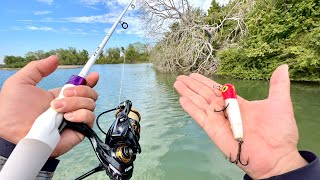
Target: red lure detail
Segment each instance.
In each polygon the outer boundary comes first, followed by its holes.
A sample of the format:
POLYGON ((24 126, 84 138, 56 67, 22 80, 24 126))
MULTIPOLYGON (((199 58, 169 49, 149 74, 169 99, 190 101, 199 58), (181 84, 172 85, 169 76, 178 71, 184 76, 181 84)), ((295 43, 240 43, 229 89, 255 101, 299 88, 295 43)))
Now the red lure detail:
POLYGON ((235 88, 233 84, 225 84, 224 86, 223 84, 221 91, 222 91, 222 95, 224 100, 229 99, 236 99, 237 97, 235 88))

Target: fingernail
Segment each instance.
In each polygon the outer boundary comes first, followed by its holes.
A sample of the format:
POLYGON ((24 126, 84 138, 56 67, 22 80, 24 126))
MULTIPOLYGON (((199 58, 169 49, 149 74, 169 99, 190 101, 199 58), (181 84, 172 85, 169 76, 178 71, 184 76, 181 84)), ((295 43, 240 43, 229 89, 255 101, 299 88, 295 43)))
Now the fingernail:
POLYGON ((64 115, 65 119, 69 120, 73 120, 72 119, 74 115, 72 112, 68 112, 70 113, 65 113, 64 115))
POLYGON ((51 102, 51 106, 55 109, 59 109, 63 107, 64 106, 63 102, 62 102, 59 100, 55 100, 51 102))
POLYGON ((75 90, 71 89, 68 89, 64 90, 64 96, 70 96, 68 97, 73 96, 76 94, 75 90))

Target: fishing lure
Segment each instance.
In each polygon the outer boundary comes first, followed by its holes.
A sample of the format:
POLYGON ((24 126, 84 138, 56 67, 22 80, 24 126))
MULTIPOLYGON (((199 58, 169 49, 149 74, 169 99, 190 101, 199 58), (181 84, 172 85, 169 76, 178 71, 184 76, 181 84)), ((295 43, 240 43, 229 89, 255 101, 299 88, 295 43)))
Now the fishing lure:
POLYGON ((243 131, 242 120, 239 105, 237 99, 236 91, 234 85, 232 84, 226 84, 222 86, 217 87, 222 93, 223 100, 225 101, 225 105, 223 109, 221 110, 213 110, 216 112, 226 112, 225 117, 229 119, 234 138, 238 141, 238 151, 236 159, 233 162, 231 159, 231 152, 230 154, 229 161, 236 164, 240 163, 241 165, 246 166, 248 165, 249 161, 245 162, 244 164, 241 160, 241 147, 243 143, 243 131))

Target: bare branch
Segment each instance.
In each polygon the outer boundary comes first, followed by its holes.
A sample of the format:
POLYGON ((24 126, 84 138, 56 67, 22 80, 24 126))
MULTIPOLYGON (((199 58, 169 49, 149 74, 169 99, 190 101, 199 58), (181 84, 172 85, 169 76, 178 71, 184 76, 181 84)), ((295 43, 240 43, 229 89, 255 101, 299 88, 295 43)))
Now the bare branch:
POLYGON ((244 5, 249 2, 254 3, 254 0, 237 0, 232 2, 233 6, 218 23, 209 24, 204 21, 204 13, 197 9, 193 8, 190 4, 189 0, 143 0, 142 10, 143 14, 142 18, 145 23, 146 30, 150 36, 158 38, 158 42, 151 52, 151 58, 157 68, 164 72, 174 72, 177 70, 185 72, 200 72, 206 74, 214 74, 218 68, 220 60, 216 56, 217 52, 247 34, 247 30, 244 19, 246 13, 252 8, 244 5), (229 27, 227 32, 223 29, 227 22, 229 27), (230 23, 232 27, 230 31, 230 23))

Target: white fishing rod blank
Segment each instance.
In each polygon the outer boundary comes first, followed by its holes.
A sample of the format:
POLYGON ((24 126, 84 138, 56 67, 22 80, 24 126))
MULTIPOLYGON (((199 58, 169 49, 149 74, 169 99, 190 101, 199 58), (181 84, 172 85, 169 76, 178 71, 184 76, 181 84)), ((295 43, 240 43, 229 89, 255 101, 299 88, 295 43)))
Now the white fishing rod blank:
POLYGON ((129 8, 131 6, 134 10, 135 6, 135 0, 132 0, 131 2, 125 9, 113 25, 106 35, 102 42, 98 47, 94 53, 83 68, 79 74, 80 77, 86 77, 88 73, 91 68, 95 63, 102 51, 104 47, 110 38, 117 26, 120 22, 122 18, 126 12, 129 8))
MULTIPOLYGON (((39 116, 35 121, 33 125, 27 135, 22 139, 18 143, 8 159, 5 164, 0 173, 0 179, 7 180, 33 180, 37 175, 40 171, 43 166, 48 159, 60 140, 59 128, 63 120, 63 114, 56 112, 53 108, 49 108, 49 109, 39 116)), ((135 0, 132 0, 118 18, 109 31, 101 43, 85 65, 81 71, 78 76, 72 76, 67 83, 63 86, 57 99, 64 98, 63 93, 64 89, 78 85, 85 85, 86 83, 85 78, 88 74, 91 68, 95 63, 109 39, 124 15, 130 7, 134 8, 136 6, 134 4, 135 0)))

